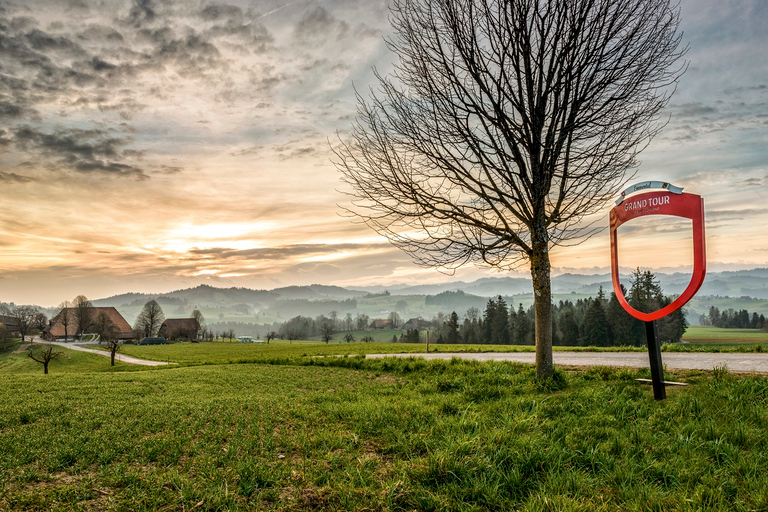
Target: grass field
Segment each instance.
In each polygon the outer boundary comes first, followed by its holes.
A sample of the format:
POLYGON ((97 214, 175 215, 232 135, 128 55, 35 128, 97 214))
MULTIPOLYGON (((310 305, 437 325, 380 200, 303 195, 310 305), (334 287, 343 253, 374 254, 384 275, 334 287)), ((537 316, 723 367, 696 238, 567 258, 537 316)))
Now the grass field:
POLYGON ((724 329, 722 328, 695 325, 689 326, 682 340, 693 343, 768 343, 768 331, 756 329, 724 329))
POLYGON ((521 364, 407 359, 366 360, 358 357, 311 358, 295 352, 319 345, 270 344, 267 348, 233 344, 188 345, 131 348, 191 350, 189 366, 127 371, 127 365, 109 369, 107 358, 72 352, 45 377, 38 366, 24 366, 22 354, 0 356, 0 510, 380 510, 530 510, 768 510, 768 379, 759 376, 737 377, 720 368, 714 372, 668 372, 671 379, 689 382, 689 387, 670 389, 667 401, 654 402, 650 388, 632 380, 648 372, 599 368, 557 375, 547 383, 534 380, 532 368, 521 364), (220 364, 236 353, 219 353, 237 347, 273 350, 272 364, 220 364))

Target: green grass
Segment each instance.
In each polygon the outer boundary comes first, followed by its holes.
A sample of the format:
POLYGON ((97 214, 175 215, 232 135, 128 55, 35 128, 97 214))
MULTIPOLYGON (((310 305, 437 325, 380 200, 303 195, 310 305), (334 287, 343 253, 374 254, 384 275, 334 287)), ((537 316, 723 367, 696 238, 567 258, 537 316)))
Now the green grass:
MULTIPOLYGON (((381 330, 365 330, 343 331, 335 334, 332 343, 346 343, 344 340, 344 336, 348 334, 352 334, 357 342, 361 342, 362 338, 366 336, 370 336, 374 342, 385 343, 391 343, 394 335, 398 340, 403 332, 401 329, 383 329, 381 330)), ((322 337, 319 335, 310 339, 313 341, 321 341, 322 337)))
POLYGON ((768 343, 768 331, 756 329, 728 329, 696 325, 689 326, 683 338, 684 341, 700 343, 768 343))
MULTIPOLYGON (((417 354, 426 352, 426 344, 394 343, 326 343, 315 341, 294 341, 274 340, 268 344, 253 344, 220 342, 208 343, 182 343, 148 346, 124 345, 120 352, 136 357, 153 360, 174 362, 184 365, 237 363, 270 362, 277 358, 349 355, 409 353, 417 354)), ((434 344, 430 345, 430 352, 534 352, 534 346, 459 344, 434 344)), ((613 347, 605 348, 583 347, 555 347, 555 350, 600 351, 645 351, 643 347, 613 347)))
POLYGON ((737 378, 720 368, 713 376, 704 372, 670 373, 670 378, 691 382, 689 387, 670 389, 667 401, 654 402, 650 388, 632 380, 647 373, 601 368, 565 374, 543 384, 534 380, 532 368, 517 363, 344 358, 283 358, 280 365, 241 364, 200 366, 111 373, 0 374, 0 510, 527 510, 768 510, 768 488, 764 485, 768 464, 768 380, 762 377, 737 378))
MULTIPOLYGON (((81 374, 85 372, 110 372, 142 369, 134 365, 123 364, 116 360, 115 366, 111 367, 109 358, 80 351, 76 351, 61 347, 55 348, 65 353, 62 357, 49 363, 49 373, 68 373, 81 374)), ((43 373, 43 366, 27 356, 27 352, 23 349, 26 345, 12 353, 0 354, 0 374, 10 374, 43 373)))

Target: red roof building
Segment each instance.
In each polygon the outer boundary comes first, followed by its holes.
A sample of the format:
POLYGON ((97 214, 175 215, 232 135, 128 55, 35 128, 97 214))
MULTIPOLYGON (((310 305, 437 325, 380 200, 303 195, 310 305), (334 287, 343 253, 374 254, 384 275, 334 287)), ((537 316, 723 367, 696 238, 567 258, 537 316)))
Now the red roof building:
MULTIPOLYGON (((133 329, 118 311, 113 307, 91 307, 91 325, 85 329, 85 334, 96 333, 96 320, 102 312, 108 317, 117 328, 118 332, 118 339, 133 339, 133 329)), ((65 339, 65 328, 62 322, 65 313, 69 319, 66 331, 66 338, 74 338, 78 333, 78 327, 76 323, 74 308, 65 308, 50 321, 44 337, 50 340, 65 339)))

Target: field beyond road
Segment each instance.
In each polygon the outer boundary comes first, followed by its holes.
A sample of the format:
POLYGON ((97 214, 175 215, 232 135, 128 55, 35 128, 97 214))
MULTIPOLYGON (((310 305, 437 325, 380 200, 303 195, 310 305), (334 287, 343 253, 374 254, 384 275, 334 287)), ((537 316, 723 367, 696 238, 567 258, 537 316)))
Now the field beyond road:
MULTIPOLYGON (((224 344, 189 344, 165 347, 190 353, 180 366, 139 368, 121 363, 110 369, 108 358, 72 351, 64 361, 52 363, 49 376, 22 354, 0 354, 0 510, 382 510, 768 510, 768 379, 760 375, 736 376, 720 366, 711 371, 668 371, 668 379, 690 383, 687 387, 669 389, 667 401, 654 402, 650 387, 634 381, 649 371, 600 367, 557 372, 553 380, 538 382, 530 365, 506 362, 432 361, 416 358, 312 357, 334 346, 273 344, 262 361, 246 355, 267 346, 224 350, 224 344)), ((160 358, 159 347, 133 347, 160 358)))

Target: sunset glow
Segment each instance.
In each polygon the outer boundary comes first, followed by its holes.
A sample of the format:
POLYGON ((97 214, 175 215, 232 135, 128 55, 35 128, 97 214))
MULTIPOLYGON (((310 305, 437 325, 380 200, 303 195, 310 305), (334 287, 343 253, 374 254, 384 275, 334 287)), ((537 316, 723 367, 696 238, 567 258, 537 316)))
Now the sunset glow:
MULTIPOLYGON (((203 283, 261 288, 310 283, 361 285, 444 281, 453 277, 420 267, 363 224, 353 222, 342 213, 349 200, 333 163, 331 145, 348 134, 356 112, 355 88, 362 93, 375 84, 372 66, 386 74, 394 61, 383 40, 390 32, 387 3, 381 0, 339 1, 335 0, 194 2, 61 2, 28 0, 4 3, 0 12, 3 46, 0 86, 0 179, 5 207, 0 213, 0 301, 53 305, 82 293, 94 298, 131 291, 166 291, 203 283)), ((681 18, 690 66, 666 111, 671 122, 640 157, 642 163, 633 182, 654 179, 671 182, 705 198, 710 267, 764 267, 768 261, 768 207, 768 68, 763 53, 768 44, 768 4, 758 0, 729 4, 711 0, 683 0, 681 18)), ((668 225, 651 222, 632 226, 622 251, 629 262, 655 268, 685 268, 689 239, 668 225)), ((582 244, 552 250, 555 271, 605 272, 609 267, 608 235, 605 230, 582 244)), ((491 269, 461 268, 454 279, 499 275, 491 269)), ((608 203, 599 224, 607 226, 608 203)))

